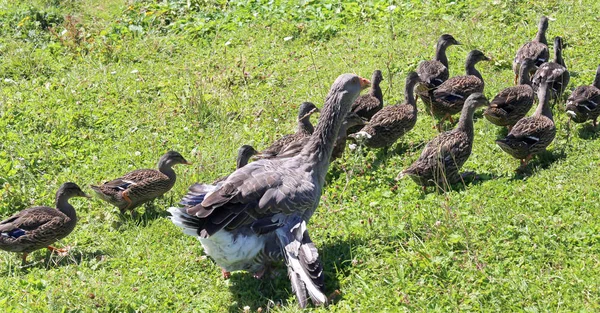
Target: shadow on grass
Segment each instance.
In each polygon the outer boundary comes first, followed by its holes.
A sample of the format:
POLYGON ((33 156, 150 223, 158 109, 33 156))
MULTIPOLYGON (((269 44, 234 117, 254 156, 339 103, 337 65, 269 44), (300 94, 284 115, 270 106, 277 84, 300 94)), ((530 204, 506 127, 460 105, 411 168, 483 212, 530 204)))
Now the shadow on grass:
POLYGON ((598 138, 598 135, 597 128, 592 125, 591 122, 587 122, 578 129, 578 134, 581 139, 588 140, 594 140, 598 138))
POLYGON ((522 180, 532 176, 538 169, 546 169, 558 160, 565 159, 567 156, 566 152, 562 149, 558 150, 540 152, 533 161, 529 162, 525 168, 518 168, 513 176, 510 180, 522 180))
POLYGON ((461 174, 462 178, 461 182, 447 186, 438 186, 428 187, 424 189, 423 195, 431 193, 437 193, 441 194, 453 191, 462 191, 466 190, 469 186, 481 184, 486 181, 493 180, 499 177, 491 173, 483 172, 477 173, 473 171, 468 171, 461 174))
POLYGON ((18 254, 19 258, 14 258, 14 261, 10 260, 9 268, 26 273, 33 269, 48 269, 65 266, 74 265, 79 265, 84 262, 88 262, 95 259, 99 262, 103 261, 106 254, 103 250, 83 251, 73 250, 69 251, 67 255, 63 256, 50 252, 48 249, 43 259, 39 253, 33 253, 28 256, 28 263, 22 266, 21 263, 20 253, 18 254))
MULTIPOLYGON (((229 307, 229 312, 242 312, 244 306, 248 306, 255 312, 260 306, 264 311, 276 306, 297 306, 296 300, 288 303, 287 299, 295 299, 295 295, 292 290, 290 281, 288 277, 286 268, 282 261, 274 265, 272 271, 268 273, 261 279, 255 279, 251 273, 243 272, 239 272, 233 273, 230 279, 230 291, 235 300, 229 307)), ((330 296, 340 289, 340 283, 339 279, 349 275, 349 267, 352 266, 352 256, 351 252, 354 246, 365 244, 363 239, 350 239, 350 240, 331 243, 318 248, 320 256, 324 266, 325 284, 325 295, 330 296)), ((342 296, 333 297, 333 302, 339 301, 342 296)), ((310 301, 308 307, 312 307, 312 303, 310 301)))
POLYGON ((153 201, 144 204, 144 205, 136 208, 131 212, 126 212, 122 214, 118 213, 119 215, 119 221, 114 225, 115 229, 120 230, 122 225, 132 224, 136 226, 144 227, 149 225, 153 221, 160 218, 165 218, 171 215, 164 209, 158 208, 153 201))

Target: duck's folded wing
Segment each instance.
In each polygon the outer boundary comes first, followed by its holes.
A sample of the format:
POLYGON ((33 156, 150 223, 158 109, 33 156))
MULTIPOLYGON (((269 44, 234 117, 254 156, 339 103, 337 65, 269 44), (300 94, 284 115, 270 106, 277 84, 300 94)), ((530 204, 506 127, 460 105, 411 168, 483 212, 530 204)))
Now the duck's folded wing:
POLYGON ((0 223, 0 234, 4 236, 19 237, 31 231, 48 227, 57 223, 65 223, 65 216, 59 211, 55 209, 47 207, 33 207, 19 212, 0 223))
POLYGON ((327 298, 324 293, 324 281, 323 266, 320 260, 318 252, 315 246, 310 239, 306 227, 306 222, 297 214, 286 219, 284 225, 276 230, 278 241, 284 255, 293 291, 296 294, 300 307, 305 308, 309 297, 315 305, 327 304, 327 298))

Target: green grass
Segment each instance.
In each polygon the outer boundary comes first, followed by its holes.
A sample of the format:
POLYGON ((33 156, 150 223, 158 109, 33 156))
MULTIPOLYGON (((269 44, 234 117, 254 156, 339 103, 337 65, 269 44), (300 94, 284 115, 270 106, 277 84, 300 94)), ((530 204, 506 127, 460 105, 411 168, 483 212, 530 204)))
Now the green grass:
MULTIPOLYGON (((21 268, 19 256, 0 251, 0 306, 3 312, 174 311, 217 312, 265 311, 288 312, 299 311, 284 270, 280 267, 273 279, 256 280, 246 273, 234 273, 230 280, 222 280, 219 268, 204 256, 198 240, 185 235, 166 218, 165 208, 177 202, 191 183, 210 181, 233 170, 236 149, 244 143, 261 149, 280 136, 293 131, 298 106, 305 100, 321 105, 331 83, 340 73, 353 72, 369 78, 374 68, 384 71, 384 95, 387 105, 401 100, 404 78, 421 60, 432 58, 436 37, 448 31, 464 44, 448 49, 452 76, 463 72, 464 59, 470 49, 480 49, 494 60, 479 65, 489 98, 512 83, 511 61, 519 46, 534 36, 539 15, 546 14, 556 19, 550 22, 548 38, 562 35, 568 45, 563 54, 572 73, 571 87, 592 82, 600 43, 597 33, 600 4, 595 1, 436 1, 392 3, 374 0, 337 4, 333 1, 242 1, 234 5, 222 0, 148 1, 33 0, 28 2, 0 0, 0 217, 34 205, 51 205, 59 184, 70 180, 82 186, 102 182, 136 168, 152 168, 166 150, 180 151, 194 166, 177 166, 178 182, 171 192, 142 209, 139 219, 119 219, 116 209, 99 200, 73 200, 80 218, 76 231, 56 245, 74 247, 65 258, 39 251, 30 255, 31 267, 21 268)), ((476 114, 474 151, 463 169, 476 171, 482 179, 444 194, 424 193, 411 180, 393 181, 397 174, 417 158, 423 145, 435 135, 432 119, 422 110, 416 128, 396 145, 388 159, 379 151, 360 150, 332 164, 320 207, 308 227, 325 263, 327 294, 339 289, 341 293, 333 305, 313 311, 357 312, 436 311, 598 311, 600 307, 600 208, 597 178, 600 174, 599 136, 587 125, 569 125, 560 103, 555 110, 557 136, 549 151, 534 160, 525 174, 513 173, 519 162, 501 151, 493 141, 504 133, 476 114)))

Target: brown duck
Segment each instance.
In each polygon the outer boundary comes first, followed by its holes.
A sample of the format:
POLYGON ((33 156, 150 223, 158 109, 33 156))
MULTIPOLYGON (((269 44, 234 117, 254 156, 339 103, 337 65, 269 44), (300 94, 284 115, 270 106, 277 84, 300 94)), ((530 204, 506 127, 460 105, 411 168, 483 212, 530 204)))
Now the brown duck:
POLYGON ((535 73, 532 79, 532 84, 533 90, 537 92, 537 90, 542 83, 547 81, 548 85, 550 99, 558 99, 566 89, 570 80, 570 74, 566 67, 562 56, 563 42, 562 38, 557 36, 554 40, 554 52, 555 54, 553 62, 542 63, 535 73))
POLYGON ((538 91, 539 104, 534 114, 530 117, 519 120, 505 138, 500 140, 495 140, 502 150, 514 157, 521 160, 521 167, 525 167, 532 157, 536 154, 545 150, 555 137, 556 131, 551 110, 549 106, 549 91, 548 93, 549 84, 543 81, 538 91))
POLYGON ((67 252, 67 249, 58 249, 50 246, 55 242, 67 236, 74 230, 77 222, 77 216, 74 207, 68 202, 70 198, 77 197, 83 197, 90 198, 75 183, 67 182, 60 187, 56 194, 55 208, 40 206, 26 209, 17 213, 0 223, 0 249, 11 252, 23 252, 22 261, 25 265, 28 253, 44 248, 61 253, 67 252))
POLYGON ((507 126, 509 131, 516 122, 524 117, 528 113, 532 106, 535 99, 535 94, 531 86, 530 73, 535 67, 535 60, 531 59, 524 59, 520 67, 519 80, 519 85, 506 88, 498 93, 490 103, 490 105, 484 112, 484 116, 492 123, 498 126, 507 126))
POLYGON ((415 85, 421 81, 417 72, 410 72, 406 78, 405 91, 405 99, 404 103, 385 107, 373 116, 368 125, 364 126, 361 131, 350 136, 361 142, 368 147, 373 148, 379 148, 388 147, 395 143, 396 141, 415 126, 417 119, 417 110, 416 101, 414 95, 414 91, 415 85))
POLYGON ((176 175, 172 167, 177 164, 191 164, 180 154, 174 151, 170 151, 161 157, 158 163, 158 170, 150 169, 142 169, 133 171, 126 174, 119 178, 110 181, 98 186, 91 185, 92 190, 103 200, 119 208, 122 214, 127 210, 131 210, 144 203, 150 201, 162 195, 170 190, 174 185, 176 181, 176 175))
POLYGON ((536 67, 541 65, 549 60, 549 51, 545 34, 548 28, 548 18, 543 15, 540 19, 536 36, 533 40, 522 45, 517 52, 513 62, 513 71, 515 75, 514 84, 517 84, 520 72, 520 67, 524 59, 534 59, 536 67))
POLYGON ((446 49, 453 45, 460 45, 461 43, 456 40, 451 34, 443 34, 438 40, 436 46, 435 57, 434 59, 420 62, 416 71, 421 81, 416 90, 417 97, 420 97, 426 106, 428 111, 430 111, 431 102, 430 91, 434 90, 449 78, 448 61, 446 54, 446 49))
POLYGON ((478 107, 488 105, 488 101, 482 93, 473 93, 468 97, 462 110, 458 125, 455 129, 442 133, 437 136, 426 145, 419 158, 410 166, 399 174, 397 179, 407 176, 411 177, 416 183, 424 187, 429 186, 436 186, 441 187, 457 183, 461 181, 462 177, 459 172, 462 166, 467 160, 471 154, 474 136, 473 114, 478 107))
POLYGON ((593 84, 588 86, 580 86, 576 88, 568 98, 566 106, 566 112, 573 121, 577 123, 582 123, 592 119, 593 126, 597 127, 597 119, 600 114, 600 66, 598 66, 593 84))
POLYGON ((468 55, 465 63, 466 75, 453 77, 441 84, 438 88, 434 90, 432 99, 431 112, 434 116, 441 118, 438 128, 440 130, 444 120, 449 119, 453 124, 452 115, 461 112, 466 99, 473 93, 482 93, 484 89, 484 81, 480 73, 475 67, 478 62, 491 60, 478 50, 472 50, 468 55))

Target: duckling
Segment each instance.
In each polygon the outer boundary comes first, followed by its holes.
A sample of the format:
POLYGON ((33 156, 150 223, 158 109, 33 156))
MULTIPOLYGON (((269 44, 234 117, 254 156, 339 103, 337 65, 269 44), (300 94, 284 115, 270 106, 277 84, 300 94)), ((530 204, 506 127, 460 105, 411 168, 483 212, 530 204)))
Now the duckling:
POLYGON ((458 125, 455 129, 442 133, 437 136, 426 145, 419 158, 410 166, 398 175, 397 180, 402 178, 408 176, 418 184, 424 187, 431 186, 436 186, 440 187, 454 184, 460 182, 462 177, 458 172, 471 154, 474 137, 473 114, 477 108, 490 104, 482 93, 473 93, 466 100, 462 110, 458 125))

